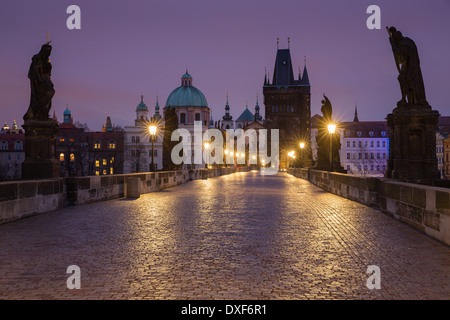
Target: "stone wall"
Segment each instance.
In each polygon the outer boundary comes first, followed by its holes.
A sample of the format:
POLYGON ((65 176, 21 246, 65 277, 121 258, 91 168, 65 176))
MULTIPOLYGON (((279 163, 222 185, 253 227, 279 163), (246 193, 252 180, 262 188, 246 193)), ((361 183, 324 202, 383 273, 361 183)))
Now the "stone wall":
POLYGON ((56 210, 62 208, 67 204, 66 199, 66 187, 63 179, 52 179, 50 180, 22 181, 16 182, 0 182, 0 223, 8 222, 32 215, 56 210))
POLYGON ((297 177, 308 180, 317 186, 327 191, 335 194, 361 203, 370 206, 377 207, 382 211, 399 220, 406 223, 419 230, 449 245, 450 245, 450 189, 438 187, 403 182, 391 179, 382 178, 362 177, 352 175, 305 169, 288 169, 287 172, 297 177))
POLYGON ((45 180, 0 182, 0 224, 33 215, 53 211, 68 206, 79 205, 124 197, 127 195, 127 188, 129 183, 137 182, 139 194, 152 192, 171 187, 193 180, 210 178, 233 173, 237 171, 248 171, 248 167, 231 168, 196 169, 190 170, 148 172, 144 173, 110 175, 106 176, 95 176, 64 178, 45 180))

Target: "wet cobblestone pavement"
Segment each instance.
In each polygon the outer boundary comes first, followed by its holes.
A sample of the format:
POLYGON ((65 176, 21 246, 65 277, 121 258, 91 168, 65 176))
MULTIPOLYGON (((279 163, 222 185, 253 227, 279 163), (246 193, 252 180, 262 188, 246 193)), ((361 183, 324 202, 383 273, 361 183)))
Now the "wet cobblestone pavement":
POLYGON ((449 247, 376 210, 323 191, 308 182, 283 173, 273 176, 260 176, 257 172, 239 173, 207 180, 198 180, 158 192, 142 195, 138 200, 121 199, 69 208, 0 225, 0 299, 450 299, 450 251, 449 247), (65 272, 69 265, 78 265, 81 270, 81 289, 69 290, 65 284, 69 275, 65 272), (366 285, 369 276, 366 272, 369 265, 378 265, 381 271, 381 289, 369 290, 366 285))

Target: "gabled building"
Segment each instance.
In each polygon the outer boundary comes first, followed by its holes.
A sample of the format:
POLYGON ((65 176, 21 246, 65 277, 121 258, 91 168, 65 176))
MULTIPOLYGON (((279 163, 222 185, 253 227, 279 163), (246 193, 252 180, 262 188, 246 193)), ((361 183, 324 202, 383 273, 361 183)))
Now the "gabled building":
POLYGON ((19 129, 14 119, 13 125, 9 127, 6 122, 0 131, 0 181, 20 179, 21 177, 21 165, 25 158, 24 145, 25 139, 25 135, 22 129, 19 129))

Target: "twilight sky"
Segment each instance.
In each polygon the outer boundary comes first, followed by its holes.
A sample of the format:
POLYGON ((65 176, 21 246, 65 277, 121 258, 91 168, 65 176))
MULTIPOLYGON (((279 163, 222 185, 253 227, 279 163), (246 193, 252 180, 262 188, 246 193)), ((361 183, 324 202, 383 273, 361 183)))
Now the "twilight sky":
POLYGON ((107 115, 111 116, 113 123, 123 126, 134 123, 135 111, 141 95, 153 115, 157 91, 162 108, 171 91, 180 85, 180 79, 186 68, 193 77, 193 85, 203 92, 213 113, 214 120, 219 120, 223 116, 227 90, 232 114, 235 120, 244 109, 247 100, 252 113, 258 91, 262 116, 264 112, 262 92, 265 66, 273 74, 276 51, 276 38, 280 37, 280 48, 286 48, 289 36, 295 75, 299 66, 303 70, 305 55, 311 86, 312 115, 320 112, 322 94, 326 93, 332 103, 335 116, 340 121, 352 120, 356 102, 360 120, 383 120, 401 97, 396 70, 385 26, 396 26, 404 35, 413 39, 418 47, 427 98, 430 104, 443 115, 450 115, 450 105, 447 95, 450 85, 450 0, 339 0, 226 0, 153 0, 149 1, 127 0, 58 0, 10 0, 0 3, 0 125, 7 121, 10 125, 15 118, 20 126, 29 104, 29 82, 27 75, 32 56, 39 51, 49 30, 53 48, 51 59, 53 66, 52 80, 56 91, 53 104, 60 122, 66 105, 70 108, 75 121, 86 122, 92 130, 100 130, 107 115), (366 28, 367 7, 373 4, 380 6, 382 30, 370 30, 366 28), (81 30, 68 30, 66 9, 71 3, 81 7, 81 30))

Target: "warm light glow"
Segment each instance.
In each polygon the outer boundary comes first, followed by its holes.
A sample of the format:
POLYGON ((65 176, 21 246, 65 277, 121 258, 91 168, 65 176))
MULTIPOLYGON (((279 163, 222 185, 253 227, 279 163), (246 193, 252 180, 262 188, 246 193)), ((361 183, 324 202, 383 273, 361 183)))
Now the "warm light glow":
POLYGON ((225 150, 225 154, 227 155, 228 154, 228 150, 225 150))
POLYGON ((294 151, 290 151, 288 154, 289 157, 295 157, 295 152, 294 151))
POLYGON ((256 156, 253 156, 252 159, 256 159, 256 156))
POLYGON ((334 134, 336 130, 336 125, 334 124, 329 124, 328 127, 328 131, 330 134, 334 134))
POLYGON ((234 153, 232 152, 230 152, 230 154, 232 157, 234 153))
POLYGON ((305 143, 301 142, 300 144, 300 148, 303 149, 305 147, 305 143))
POLYGON ((154 136, 156 135, 157 127, 153 125, 148 127, 150 128, 149 129, 150 135, 154 136))
POLYGON ((208 149, 210 145, 208 144, 210 143, 205 143, 204 145, 205 149, 208 149))

